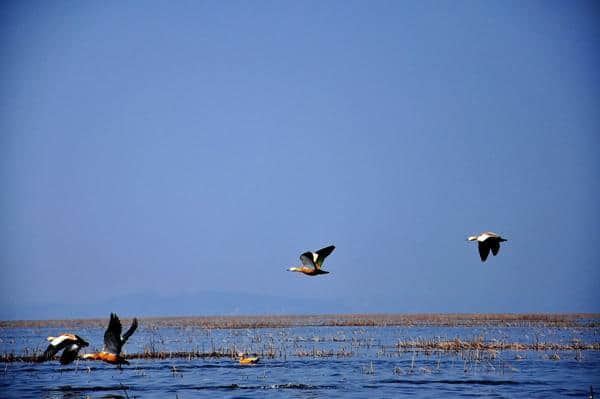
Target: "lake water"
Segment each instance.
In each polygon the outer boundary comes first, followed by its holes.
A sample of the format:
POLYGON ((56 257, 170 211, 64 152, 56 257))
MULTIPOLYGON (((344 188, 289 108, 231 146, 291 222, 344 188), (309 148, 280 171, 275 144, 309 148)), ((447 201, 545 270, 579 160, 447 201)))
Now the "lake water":
MULTIPOLYGON (((600 393, 600 350, 567 351, 449 351, 399 350, 396 345, 399 341, 424 340, 482 339, 486 342, 549 342, 566 344, 572 342, 596 343, 600 341, 599 329, 594 327, 500 327, 496 326, 454 327, 432 326, 406 327, 305 327, 254 329, 212 329, 145 326, 144 321, 125 347, 127 354, 149 351, 249 352, 261 355, 261 362, 252 366, 241 366, 233 357, 212 358, 130 359, 131 364, 120 369, 104 363, 81 360, 62 368, 57 360, 43 363, 0 363, 0 398, 160 398, 224 397, 233 398, 271 397, 292 398, 349 398, 413 396, 417 398, 462 397, 528 398, 569 397, 588 398, 590 386, 600 393)), ((0 352, 24 354, 45 349, 47 336, 66 332, 61 328, 2 328, 0 332, 0 352)), ((84 337, 91 343, 86 352, 102 349, 103 327, 68 329, 84 337)))

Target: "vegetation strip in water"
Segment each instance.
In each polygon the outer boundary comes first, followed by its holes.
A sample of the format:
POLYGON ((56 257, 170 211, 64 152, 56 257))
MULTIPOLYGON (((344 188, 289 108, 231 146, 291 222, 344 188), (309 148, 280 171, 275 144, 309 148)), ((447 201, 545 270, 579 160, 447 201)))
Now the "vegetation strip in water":
MULTIPOLYGON (((271 315, 241 316, 164 317, 154 317, 138 318, 143 326, 155 328, 174 327, 196 327, 210 329, 282 328, 288 327, 323 326, 404 326, 408 327, 419 326, 507 326, 580 327, 600 327, 600 314, 339 314, 335 315, 299 315, 275 316, 271 315)), ((107 319, 72 319, 70 320, 48 320, 0 321, 0 328, 64 328, 68 329, 92 327, 104 327, 107 319)), ((123 324, 130 323, 132 320, 122 319, 123 324)))
MULTIPOLYGON (((511 350, 522 351, 526 350, 535 351, 565 351, 600 350, 600 342, 586 344, 576 341, 567 344, 538 342, 534 343, 502 342, 485 342, 481 340, 464 341, 457 339, 448 341, 425 340, 407 341, 398 341, 395 347, 399 350, 418 350, 447 352, 469 350, 483 350, 492 351, 511 350)), ((225 349, 217 351, 206 352, 194 351, 148 351, 123 355, 125 359, 149 359, 160 360, 177 358, 182 359, 227 358, 236 359, 238 355, 236 349, 225 349)), ((324 351, 313 350, 311 351, 297 351, 294 355, 298 357, 326 357, 330 356, 345 357, 353 357, 353 352, 343 350, 338 352, 332 350, 324 351)), ((21 362, 28 362, 32 363, 44 361, 39 354, 27 355, 20 356, 13 353, 3 353, 0 357, 0 362, 4 363, 21 362)), ((275 351, 260 353, 261 357, 272 358, 277 357, 275 351)))

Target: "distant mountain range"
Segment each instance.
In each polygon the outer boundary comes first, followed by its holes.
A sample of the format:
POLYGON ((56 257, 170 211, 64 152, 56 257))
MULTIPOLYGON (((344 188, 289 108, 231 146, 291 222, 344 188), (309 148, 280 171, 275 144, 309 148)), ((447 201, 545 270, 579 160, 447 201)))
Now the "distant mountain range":
POLYGON ((395 293, 397 298, 375 295, 348 297, 337 299, 285 297, 259 294, 237 293, 202 292, 167 296, 151 293, 132 294, 110 298, 96 302, 80 303, 40 303, 26 302, 0 303, 0 320, 41 320, 87 318, 105 318, 113 311, 124 317, 179 316, 214 316, 320 314, 359 313, 492 313, 520 312, 524 313, 547 312, 586 312, 586 307, 568 309, 556 308, 524 308, 514 309, 502 298, 486 298, 486 302, 467 307, 459 305, 461 301, 446 297, 439 297, 432 292, 410 293, 405 292, 395 293))
POLYGON ((219 315, 294 314, 350 313, 357 310, 343 301, 306 298, 294 298, 252 294, 203 292, 195 294, 186 294, 174 296, 163 296, 156 294, 136 294, 117 297, 91 304, 71 303, 58 303, 2 304, 0 308, 0 320, 41 320, 106 317, 110 312, 116 312, 124 316, 206 316, 219 315))
POLYGON ((211 316, 321 314, 360 313, 508 313, 516 312, 525 313, 545 312, 580 313, 588 311, 586 307, 564 309, 560 308, 514 309, 501 298, 486 298, 486 302, 467 308, 449 298, 439 298, 431 292, 425 292, 418 294, 398 293, 398 299, 373 295, 358 297, 334 299, 285 297, 257 294, 237 293, 200 292, 198 293, 167 296, 154 293, 130 294, 91 303, 34 303, 30 302, 8 303, 0 303, 0 320, 55 320, 85 318, 105 318, 112 312, 116 312, 123 317, 180 316, 211 316))

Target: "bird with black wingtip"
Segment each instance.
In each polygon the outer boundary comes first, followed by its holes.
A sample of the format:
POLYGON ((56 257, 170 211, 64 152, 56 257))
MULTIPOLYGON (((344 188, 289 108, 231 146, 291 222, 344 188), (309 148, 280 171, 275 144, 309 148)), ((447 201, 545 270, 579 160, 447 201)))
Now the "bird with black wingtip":
POLYGON ((130 327, 125 334, 121 337, 122 327, 119 317, 115 313, 111 313, 109 324, 104 335, 104 347, 103 351, 84 355, 83 358, 89 360, 100 360, 111 364, 120 365, 129 363, 121 354, 122 348, 130 337, 136 330, 138 326, 137 318, 134 318, 130 327))
POLYGON ((508 240, 495 233, 490 231, 486 231, 476 236, 471 236, 466 239, 469 241, 478 241, 478 248, 480 256, 482 262, 485 262, 491 249, 493 256, 497 255, 500 249, 500 243, 508 240))
POLYGON ((333 245, 326 247, 322 248, 314 252, 309 251, 301 254, 300 259, 303 265, 304 266, 291 267, 286 270, 294 272, 299 272, 309 276, 314 276, 324 274, 328 274, 328 271, 322 270, 322 266, 325 259, 328 256, 334 251, 335 247, 333 245))
POLYGON ((56 354, 63 349, 63 352, 59 360, 62 365, 66 365, 72 363, 77 357, 80 349, 89 345, 89 343, 79 336, 71 333, 65 333, 55 337, 51 336, 46 339, 51 342, 50 343, 44 353, 39 359, 39 361, 47 361, 53 359, 56 354))

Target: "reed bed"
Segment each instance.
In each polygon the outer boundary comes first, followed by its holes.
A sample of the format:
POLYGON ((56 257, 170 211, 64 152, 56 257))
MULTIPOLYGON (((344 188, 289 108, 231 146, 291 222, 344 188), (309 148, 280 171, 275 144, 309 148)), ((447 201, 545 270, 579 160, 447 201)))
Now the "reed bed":
POLYGON ((411 341, 398 341, 395 348, 407 350, 411 349, 430 350, 452 351, 473 350, 492 350, 496 351, 507 350, 513 350, 554 351, 600 350, 600 342, 586 344, 576 341, 569 343, 550 343, 538 342, 532 343, 510 342, 497 342, 499 341, 486 342, 478 339, 469 341, 464 341, 458 338, 454 340, 433 340, 423 339, 411 341))
POLYGON ((354 352, 348 351, 344 348, 337 350, 329 349, 331 350, 325 350, 313 348, 311 351, 305 350, 297 350, 294 354, 294 356, 299 357, 350 357, 354 356, 354 352))
MULTIPOLYGON (((274 315, 238 316, 161 317, 150 317, 140 318, 141 323, 150 328, 174 327, 179 328, 230 329, 244 329, 336 326, 376 327, 381 326, 402 326, 406 327, 421 326, 462 326, 466 327, 479 326, 524 327, 532 326, 547 327, 600 327, 600 314, 340 314, 334 315, 292 315, 282 316, 274 315)), ((67 329, 84 328, 105 328, 107 318, 97 319, 0 321, 0 328, 63 328, 67 329)), ((127 325, 132 320, 123 318, 122 322, 127 325)))
MULTIPOLYGON (((426 355, 434 353, 473 353, 482 354, 486 353, 494 358, 500 351, 545 351, 560 352, 573 351, 580 355, 582 351, 600 351, 600 342, 584 344, 575 340, 569 343, 548 343, 538 342, 532 343, 510 342, 486 342, 480 339, 468 340, 457 339, 451 340, 420 339, 409 341, 398 341, 394 347, 395 351, 408 352, 419 351, 426 355)), ((226 348, 212 349, 208 351, 193 350, 189 351, 167 351, 147 349, 139 353, 123 354, 124 358, 130 360, 137 359, 154 360, 177 359, 214 359, 225 358, 236 359, 241 349, 234 345, 226 348)), ((302 357, 349 357, 356 356, 356 352, 343 347, 335 349, 299 348, 288 354, 285 348, 275 345, 269 345, 255 351, 257 355, 263 358, 285 358, 289 356, 302 357)), ((41 351, 20 355, 13 353, 6 353, 0 354, 0 363, 9 363, 20 362, 35 363, 41 361, 41 351)), ((383 347, 378 351, 378 355, 394 354, 383 347)))
MULTIPOLYGON (((160 351, 150 352, 146 351, 138 353, 122 354, 123 358, 130 360, 138 359, 155 360, 178 359, 205 359, 209 358, 216 359, 223 358, 238 359, 238 353, 232 350, 222 350, 206 352, 202 352, 193 350, 195 351, 160 351)), ((34 363, 44 362, 43 358, 39 354, 27 355, 17 355, 13 353, 4 353, 0 355, 0 363, 13 363, 17 362, 34 363)), ((271 358, 275 357, 275 353, 262 352, 258 355, 264 358, 271 358)), ((54 360, 59 360, 57 355, 54 360)), ((87 361, 84 358, 79 361, 87 361)))

